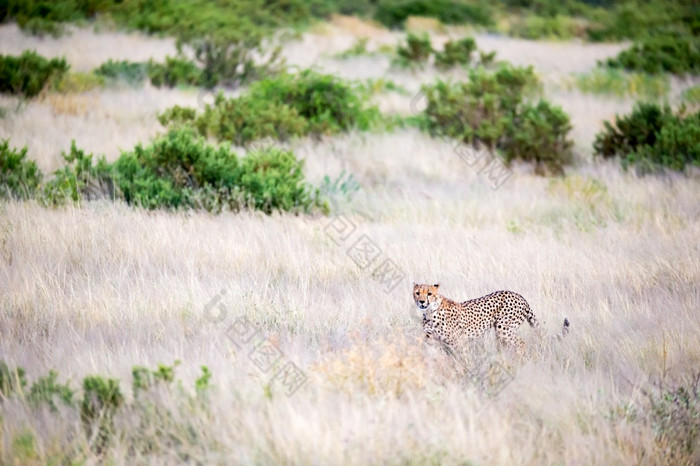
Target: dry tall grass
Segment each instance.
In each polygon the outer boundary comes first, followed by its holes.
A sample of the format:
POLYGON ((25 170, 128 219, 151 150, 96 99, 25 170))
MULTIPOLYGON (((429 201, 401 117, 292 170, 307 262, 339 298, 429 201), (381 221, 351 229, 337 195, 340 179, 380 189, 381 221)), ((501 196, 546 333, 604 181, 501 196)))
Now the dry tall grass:
MULTIPOLYGON (((199 463, 400 464, 650 464, 697 463, 699 449, 672 458, 673 433, 659 431, 645 394, 655 393, 655 380, 670 386, 686 383, 700 364, 700 260, 700 190, 697 177, 638 178, 614 165, 585 163, 565 178, 549 180, 532 175, 530 168, 516 165, 514 177, 494 192, 488 179, 463 163, 450 147, 411 130, 388 135, 355 134, 319 142, 295 142, 313 181, 348 170, 364 187, 340 219, 283 215, 146 212, 119 204, 99 203, 50 211, 31 203, 0 203, 0 360, 26 368, 31 381, 53 369, 76 387, 85 375, 96 373, 120 378, 128 400, 132 366, 182 361, 175 371, 189 393, 202 364, 214 373, 207 405, 197 410, 182 406, 176 394, 160 393, 156 402, 169 413, 144 426, 133 403, 117 414, 114 442, 103 459, 91 454, 77 411, 34 409, 21 397, 3 401, 0 416, 0 463, 45 463, 87 454, 88 464, 104 460, 114 464, 195 462, 199 463), (439 281, 450 298, 464 299, 507 288, 525 295, 549 336, 558 333, 564 315, 572 321, 571 332, 564 341, 539 340, 524 327, 530 355, 521 365, 503 362, 488 339, 483 354, 488 370, 475 373, 451 360, 441 350, 423 345, 417 312, 410 297, 411 281, 439 281), (229 324, 243 316, 307 374, 307 383, 291 397, 251 362, 245 344, 240 349, 227 337, 229 324), (388 294, 368 269, 359 268, 346 251, 364 234, 406 274, 388 294), (346 241, 330 237, 328 224, 334 221, 352 222, 356 229, 346 241), (204 311, 216 296, 228 311, 225 322, 212 323, 204 311), (28 453, 22 440, 29 431, 36 443, 28 453)), ((74 133, 81 146, 130 146, 156 128, 133 132, 146 121, 140 116, 171 99, 190 98, 147 91, 152 103, 142 109, 110 90, 95 96, 131 123, 116 131, 99 127, 112 119, 97 111, 85 120, 86 130, 74 133)), ((41 126, 42 117, 70 132, 76 115, 52 115, 41 101, 2 121, 2 135, 39 144, 61 140, 41 126)))

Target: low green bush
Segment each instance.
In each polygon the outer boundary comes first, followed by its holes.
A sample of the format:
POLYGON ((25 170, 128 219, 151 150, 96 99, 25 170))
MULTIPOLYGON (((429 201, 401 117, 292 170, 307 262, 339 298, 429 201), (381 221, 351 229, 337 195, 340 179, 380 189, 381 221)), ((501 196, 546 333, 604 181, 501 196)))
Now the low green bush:
POLYGON ((304 117, 300 116, 296 109, 278 102, 268 102, 248 95, 238 98, 226 99, 219 94, 212 105, 206 105, 203 113, 197 117, 194 109, 175 107, 167 110, 159 116, 159 121, 163 124, 172 127, 185 126, 196 129, 200 134, 213 137, 220 141, 227 141, 240 146, 246 145, 256 140, 270 138, 284 141, 290 138, 307 134, 309 130, 309 123, 304 117))
POLYGON ((296 159, 293 153, 270 148, 254 151, 241 161, 237 155, 224 146, 217 147, 211 146, 187 129, 171 131, 148 146, 137 146, 133 152, 125 152, 113 165, 114 182, 120 193, 128 203, 150 209, 159 208, 199 208, 217 212, 223 209, 236 210, 247 207, 262 210, 267 213, 277 210, 297 211, 307 211, 320 206, 317 191, 308 186, 303 177, 303 162, 296 159))
POLYGON ((93 73, 109 81, 121 81, 133 86, 139 86, 144 83, 148 76, 148 63, 130 62, 126 60, 118 61, 114 61, 110 59, 92 71, 93 73))
POLYGON ((396 50, 397 54, 396 64, 403 66, 423 66, 428 60, 433 52, 433 50, 429 35, 425 33, 420 34, 408 33, 406 37, 406 42, 398 45, 396 50))
POLYGON ((641 39, 655 35, 673 33, 689 36, 697 36, 700 32, 700 22, 698 18, 697 2, 693 0, 682 0, 671 2, 663 0, 627 0, 611 3, 607 9, 597 9, 589 11, 587 15, 593 21, 587 28, 587 35, 590 40, 597 41, 618 41, 624 39, 641 39))
POLYGON ((26 148, 20 151, 10 149, 8 140, 0 144, 0 196, 23 199, 37 197, 43 205, 56 206, 98 199, 121 199, 130 204, 148 209, 169 208, 202 209, 214 212, 225 210, 257 209, 269 213, 279 210, 295 212, 304 212, 316 209, 327 210, 318 190, 306 183, 303 171, 304 163, 291 152, 269 147, 253 150, 242 160, 226 146, 213 147, 190 129, 177 127, 147 146, 137 145, 134 150, 125 152, 112 164, 107 163, 104 157, 97 158, 78 148, 73 140, 69 153, 62 153, 66 165, 55 171, 53 177, 44 185, 40 187, 41 175, 34 162, 25 160, 26 148))
POLYGON ((0 3, 0 21, 15 20, 21 28, 34 34, 42 35, 47 33, 56 36, 64 32, 64 22, 78 22, 92 17, 110 2, 102 0, 5 0, 0 3))
POLYGON ((88 439, 91 439, 90 448, 99 455, 109 446, 115 432, 114 415, 124 402, 124 397, 121 392, 118 379, 107 379, 100 376, 88 376, 83 379, 83 396, 80 407, 80 417, 88 439))
POLYGON ((525 95, 534 92, 537 86, 537 80, 532 68, 523 68, 504 65, 492 73, 480 68, 470 70, 468 81, 455 84, 440 81, 435 84, 422 87, 427 99, 427 106, 424 113, 426 129, 432 134, 446 136, 478 145, 484 145, 491 150, 495 150, 505 132, 508 122, 517 112, 523 101, 525 95))
POLYGON ((78 149, 74 140, 69 153, 62 153, 62 157, 66 163, 64 167, 54 172, 54 176, 44 187, 42 202, 49 205, 63 205, 69 202, 79 203, 84 200, 91 200, 103 198, 113 199, 115 194, 110 165, 106 161, 104 157, 99 158, 96 164, 93 164, 93 154, 87 154, 82 150, 78 149))
POLYGON ((32 385, 28 397, 28 401, 36 407, 44 403, 48 405, 51 410, 55 412, 58 410, 57 399, 62 401, 63 405, 72 406, 75 392, 71 389, 69 385, 60 383, 57 379, 58 375, 55 371, 51 370, 47 376, 38 378, 32 385))
POLYGON ((517 159, 535 162, 537 173, 543 173, 545 168, 554 173, 562 173, 564 165, 570 163, 572 156, 571 150, 572 144, 568 137, 571 127, 568 116, 559 108, 542 100, 535 106, 526 102, 525 97, 537 93, 538 83, 532 68, 521 68, 503 65, 492 73, 481 68, 471 70, 468 81, 455 84, 440 82, 423 88, 427 101, 422 127, 434 135, 452 138, 477 147, 485 146, 490 152, 501 152, 507 162, 517 159))
POLYGON ((43 175, 34 161, 26 160, 27 152, 26 146, 20 150, 9 147, 9 139, 0 140, 0 198, 7 198, 24 199, 33 198, 40 185, 43 175))
POLYGON ((163 64, 155 62, 151 60, 148 65, 148 76, 152 84, 157 87, 167 86, 171 88, 180 85, 199 86, 204 84, 203 71, 199 69, 194 62, 183 58, 173 57, 168 56, 163 64))
POLYGON ((649 37, 636 43, 630 48, 621 52, 617 57, 608 59, 605 63, 610 68, 621 68, 631 71, 640 71, 648 73, 662 73, 667 72, 675 74, 696 73, 700 72, 700 38, 688 36, 680 36, 676 34, 668 34, 649 37))
POLYGON ((511 36, 529 39, 545 39, 568 40, 577 37, 582 38, 586 36, 586 28, 581 20, 567 16, 557 15, 553 17, 547 17, 532 15, 528 15, 516 21, 510 28, 508 32, 511 36))
POLYGON ((164 63, 159 63, 152 60, 145 62, 114 61, 110 60, 93 70, 93 74, 104 81, 115 82, 123 82, 132 86, 140 86, 148 79, 155 87, 174 87, 179 85, 200 86, 205 84, 203 72, 193 61, 184 58, 167 56, 164 63))
POLYGON ((115 446, 120 452, 124 448, 128 449, 126 456, 132 463, 135 458, 161 458, 165 454, 181 463, 192 459, 192 445, 201 445, 201 451, 204 455, 210 445, 203 436, 199 436, 197 425, 187 421, 193 412, 208 413, 211 408, 209 402, 212 374, 206 366, 201 366, 201 374, 194 382, 194 391, 189 390, 175 375, 176 362, 171 366, 161 364, 154 370, 134 365, 132 372, 133 397, 128 398, 122 393, 120 380, 99 375, 90 375, 83 378, 80 388, 74 390, 68 382, 60 383, 54 370, 32 382, 31 389, 27 391, 23 368, 11 368, 0 359, 0 407, 8 400, 27 410, 42 410, 48 406, 48 412, 30 414, 36 419, 51 422, 55 416, 70 420, 78 418, 83 430, 72 429, 68 434, 71 447, 62 449, 60 455, 40 450, 32 429, 22 429, 9 436, 8 448, 3 451, 3 459, 11 457, 16 464, 67 464, 84 463, 90 458, 102 460, 113 456, 115 446))
POLYGON ((70 69, 65 59, 47 59, 32 51, 24 51, 20 56, 0 55, 0 93, 9 93, 31 98, 38 94, 54 80, 58 80, 70 69))
POLYGON ((700 165, 700 112, 688 115, 673 112, 668 105, 663 106, 653 103, 639 103, 628 116, 616 116, 615 125, 605 122, 605 129, 597 135, 594 144, 595 155, 607 158, 618 157, 625 168, 633 166, 641 173, 655 172, 665 168, 676 170, 684 170, 687 165, 700 165))
POLYGON ((244 96, 227 99, 220 95, 198 116, 194 110, 174 107, 159 115, 160 122, 171 127, 185 126, 196 129, 201 134, 239 145, 245 145, 255 140, 269 138, 284 140, 294 136, 335 134, 353 129, 368 130, 381 122, 381 116, 377 108, 369 103, 367 94, 358 85, 347 83, 334 76, 320 74, 310 70, 306 70, 298 74, 284 74, 254 83, 244 96))
POLYGON ((540 101, 536 106, 528 103, 523 104, 511 121, 508 122, 508 134, 503 143, 502 152, 508 164, 513 160, 518 159, 535 163, 535 171, 541 174, 545 173, 545 168, 557 174, 563 174, 565 165, 572 163, 572 152, 573 142, 567 137, 572 127, 567 114, 559 107, 554 106, 545 101, 540 101))
POLYGON ((443 68, 447 68, 459 65, 469 65, 472 59, 472 55, 477 49, 476 43, 474 39, 470 37, 466 37, 459 40, 451 40, 446 43, 443 50, 435 53, 435 60, 436 66, 443 68))
POLYGON ((492 11, 482 3, 469 3, 457 0, 387 0, 379 3, 375 13, 375 19, 389 28, 401 28, 408 17, 413 16, 433 17, 446 24, 473 24, 483 26, 489 26, 494 24, 492 11))

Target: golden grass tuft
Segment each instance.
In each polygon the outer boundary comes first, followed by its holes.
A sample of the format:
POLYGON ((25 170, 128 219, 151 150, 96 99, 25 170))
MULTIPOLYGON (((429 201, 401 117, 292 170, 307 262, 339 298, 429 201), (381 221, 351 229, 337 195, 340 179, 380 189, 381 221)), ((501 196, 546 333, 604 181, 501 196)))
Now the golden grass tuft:
POLYGON ((421 350, 421 338, 409 340, 403 336, 389 341, 383 339, 372 343, 365 341, 354 341, 348 347, 325 356, 310 369, 332 390, 340 391, 353 396, 358 393, 366 393, 371 396, 393 396, 398 397, 409 391, 418 391, 426 386, 428 365, 421 350))

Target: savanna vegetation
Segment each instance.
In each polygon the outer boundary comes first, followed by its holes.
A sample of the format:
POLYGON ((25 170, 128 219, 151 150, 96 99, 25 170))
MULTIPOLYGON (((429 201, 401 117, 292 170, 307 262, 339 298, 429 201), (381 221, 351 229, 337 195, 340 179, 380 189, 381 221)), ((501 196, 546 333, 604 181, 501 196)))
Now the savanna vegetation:
POLYGON ((273 1, 0 0, 0 99, 0 464, 225 464, 233 462, 260 464, 696 464, 700 459, 700 334, 697 251, 700 148, 698 74, 698 10, 695 2, 575 0, 449 0, 273 1), (409 289, 412 282, 441 282, 447 296, 461 300, 508 288, 527 298, 543 328, 522 330, 527 352, 522 360, 498 349, 492 336, 460 353, 426 344, 409 289), (568 336, 559 338, 563 316, 572 322, 568 336))

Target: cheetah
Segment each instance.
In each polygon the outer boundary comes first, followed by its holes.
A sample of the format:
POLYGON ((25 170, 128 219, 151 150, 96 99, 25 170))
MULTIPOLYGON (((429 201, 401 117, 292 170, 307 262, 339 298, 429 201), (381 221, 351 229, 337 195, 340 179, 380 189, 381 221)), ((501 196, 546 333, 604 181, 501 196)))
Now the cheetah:
MULTIPOLYGON (((534 328, 539 327, 539 323, 525 299, 520 295, 511 291, 497 291, 482 297, 462 302, 456 302, 438 294, 439 284, 430 285, 414 283, 413 296, 416 304, 423 313, 423 327, 426 339, 432 339, 449 347, 455 347, 467 341, 482 337, 488 329, 494 328, 499 347, 508 347, 516 349, 522 356, 524 349, 524 342, 516 333, 517 328, 526 321, 534 328)), ((562 336, 569 332, 569 322, 565 317, 562 330, 562 336)))

